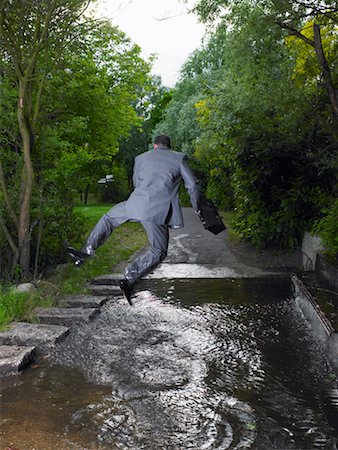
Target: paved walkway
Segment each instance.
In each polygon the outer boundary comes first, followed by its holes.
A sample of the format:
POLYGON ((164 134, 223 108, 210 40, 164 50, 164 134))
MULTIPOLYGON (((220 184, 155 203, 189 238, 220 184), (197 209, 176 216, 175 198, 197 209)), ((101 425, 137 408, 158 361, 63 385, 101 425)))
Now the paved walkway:
MULTIPOLYGON (((183 208, 184 221, 185 225, 183 228, 171 230, 170 235, 168 254, 165 260, 149 277, 154 278, 172 277, 185 278, 254 277, 277 272, 294 270, 301 267, 301 255, 300 251, 287 254, 278 252, 274 250, 265 250, 259 253, 252 245, 229 238, 229 232, 225 231, 216 236, 204 229, 198 217, 192 208, 183 208)), ((114 270, 118 272, 123 271, 124 265, 120 265, 114 270)))

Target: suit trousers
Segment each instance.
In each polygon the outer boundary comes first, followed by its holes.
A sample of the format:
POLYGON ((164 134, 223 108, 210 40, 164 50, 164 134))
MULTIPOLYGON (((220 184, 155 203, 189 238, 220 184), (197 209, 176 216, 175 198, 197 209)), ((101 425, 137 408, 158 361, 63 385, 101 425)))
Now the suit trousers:
MULTIPOLYGON (((131 285, 135 284, 138 280, 161 262, 167 255, 169 236, 169 230, 167 225, 156 224, 151 222, 142 221, 140 222, 145 229, 150 246, 141 252, 126 268, 124 273, 126 278, 131 285)), ((132 219, 127 216, 125 206, 126 200, 113 207, 105 214, 101 218, 91 232, 87 239, 85 246, 86 251, 92 254, 97 248, 103 244, 112 233, 114 229, 126 222, 137 222, 137 220, 132 219)))

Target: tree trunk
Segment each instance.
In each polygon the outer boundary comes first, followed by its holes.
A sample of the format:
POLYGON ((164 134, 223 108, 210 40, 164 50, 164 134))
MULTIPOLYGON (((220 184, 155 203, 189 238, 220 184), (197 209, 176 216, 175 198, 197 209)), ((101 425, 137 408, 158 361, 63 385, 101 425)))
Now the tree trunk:
POLYGON ((318 24, 314 23, 314 46, 317 57, 322 70, 322 74, 327 92, 333 108, 336 117, 338 120, 338 103, 337 92, 333 85, 330 68, 325 56, 324 52, 321 38, 320 27, 318 24))
POLYGON ((324 52, 321 37, 320 26, 314 22, 313 28, 314 30, 314 40, 310 39, 306 36, 293 27, 279 21, 275 21, 279 26, 292 32, 291 34, 301 39, 306 43, 314 47, 319 64, 322 70, 322 75, 324 80, 325 86, 327 92, 334 111, 334 115, 338 120, 338 90, 334 86, 332 80, 331 71, 324 52))
POLYGON ((86 186, 86 187, 84 195, 84 205, 87 206, 88 200, 89 191, 90 187, 90 186, 89 182, 86 186))
POLYGON ((30 209, 33 187, 34 172, 31 157, 31 139, 26 117, 25 112, 26 91, 27 85, 25 78, 19 80, 18 118, 19 129, 22 140, 24 163, 22 175, 23 177, 23 194, 20 209, 18 235, 18 244, 20 253, 19 258, 19 263, 21 267, 23 278, 30 279, 30 209))

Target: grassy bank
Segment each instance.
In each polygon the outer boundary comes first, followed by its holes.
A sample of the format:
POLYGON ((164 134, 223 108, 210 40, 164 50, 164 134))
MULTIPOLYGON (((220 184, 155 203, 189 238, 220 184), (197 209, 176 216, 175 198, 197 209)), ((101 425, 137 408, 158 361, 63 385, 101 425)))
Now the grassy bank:
POLYGON ((5 325, 13 321, 21 320, 34 321, 34 309, 39 306, 49 306, 53 305, 53 300, 52 296, 45 296, 38 291, 35 293, 16 293, 11 290, 5 290, 3 287, 0 291, 0 332, 4 327, 5 325))
MULTIPOLYGON (((0 288, 0 329, 6 324, 13 321, 23 320, 34 321, 34 308, 38 306, 45 306, 58 305, 63 296, 70 294, 83 293, 87 292, 86 283, 96 276, 112 272, 113 268, 119 263, 130 258, 136 252, 146 245, 147 241, 146 235, 141 225, 137 223, 127 223, 116 229, 104 245, 98 249, 96 256, 87 261, 84 265, 78 268, 73 265, 69 258, 67 264, 59 266, 51 275, 35 283, 38 289, 36 293, 13 293, 10 286, 0 288)), ((106 205, 87 206, 77 206, 74 211, 83 218, 85 231, 82 237, 82 242, 71 243, 75 246, 81 246, 97 221, 110 207, 106 205)))
MULTIPOLYGON (((146 235, 141 225, 137 223, 126 223, 115 230, 107 241, 97 251, 95 257, 91 258, 82 266, 78 268, 71 264, 58 268, 55 272, 47 281, 58 286, 59 294, 66 294, 86 292, 86 282, 99 275, 112 272, 113 267, 122 261, 127 259, 132 255, 143 247, 147 242, 146 235)), ((88 234, 102 215, 109 210, 109 206, 90 206, 86 207, 76 207, 75 212, 83 217, 86 225, 86 229, 81 243, 72 243, 76 246, 80 247, 85 240, 88 234)))

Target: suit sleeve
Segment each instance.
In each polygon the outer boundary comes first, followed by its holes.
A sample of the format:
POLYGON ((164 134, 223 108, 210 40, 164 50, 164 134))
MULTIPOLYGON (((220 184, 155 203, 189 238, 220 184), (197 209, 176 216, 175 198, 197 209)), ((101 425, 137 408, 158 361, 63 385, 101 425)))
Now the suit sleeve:
POLYGON ((194 176, 191 170, 185 156, 181 163, 181 175, 183 179, 184 183, 189 195, 191 204, 195 210, 198 210, 198 206, 200 201, 201 193, 199 185, 198 187, 198 182, 194 176))

